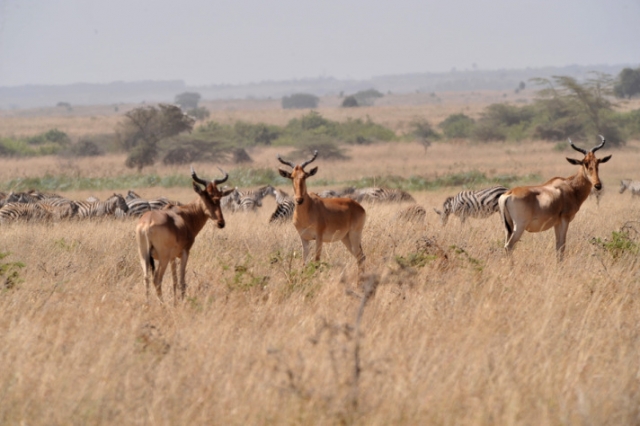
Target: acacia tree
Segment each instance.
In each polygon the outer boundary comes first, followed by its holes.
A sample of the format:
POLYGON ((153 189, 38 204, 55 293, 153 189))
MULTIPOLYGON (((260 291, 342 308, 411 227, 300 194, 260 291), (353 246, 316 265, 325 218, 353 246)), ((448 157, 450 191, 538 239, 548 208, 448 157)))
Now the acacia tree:
POLYGON ((575 137, 591 137, 599 134, 604 135, 611 146, 620 145, 624 143, 620 130, 612 118, 614 105, 610 99, 613 94, 613 80, 610 75, 602 73, 592 73, 593 77, 588 79, 581 83, 571 76, 553 76, 552 80, 543 78, 531 79, 536 83, 547 87, 537 92, 540 98, 536 104, 545 113, 547 122, 538 124, 538 133, 560 128, 563 130, 557 133, 558 138, 575 137))
POLYGON ((156 106, 148 106, 140 107, 130 111, 125 114, 126 119, 120 126, 117 133, 120 144, 129 154, 125 163, 127 167, 136 168, 140 171, 146 166, 153 165, 157 159, 159 150, 157 145, 161 140, 178 135, 183 132, 192 130, 195 119, 183 113, 181 109, 174 105, 160 104, 156 106))
POLYGON ((619 97, 629 99, 635 95, 640 93, 640 67, 636 69, 628 68, 624 68, 617 77, 617 81, 614 87, 614 94, 619 97))

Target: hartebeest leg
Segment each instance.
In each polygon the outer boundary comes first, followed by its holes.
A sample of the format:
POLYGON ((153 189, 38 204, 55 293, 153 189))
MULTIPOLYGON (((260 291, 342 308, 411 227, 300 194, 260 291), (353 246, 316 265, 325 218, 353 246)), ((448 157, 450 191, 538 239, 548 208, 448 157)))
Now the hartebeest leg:
POLYGON ((315 250, 315 261, 318 262, 319 262, 321 257, 322 249, 323 242, 321 237, 317 237, 316 239, 315 250))
POLYGON ((186 294, 186 282, 185 277, 186 271, 186 267, 189 255, 189 252, 185 249, 182 253, 180 265, 180 285, 181 299, 185 300, 184 299, 184 298, 186 294))
POLYGON ((306 264, 307 262, 309 251, 309 247, 310 243, 309 241, 304 239, 305 238, 301 238, 302 245, 303 251, 303 264, 306 264))
POLYGON ((361 236, 358 234, 351 232, 341 240, 346 247, 350 252, 357 260, 359 277, 363 277, 365 270, 364 264, 366 259, 366 255, 364 253, 360 242, 361 236))
POLYGON ((171 260, 171 269, 172 277, 173 289, 174 305, 177 305, 177 290, 178 284, 177 271, 176 260, 175 258, 171 260))
POLYGON ((564 253, 566 240, 566 236, 568 229, 569 222, 563 219, 558 224, 554 226, 554 228, 556 239, 556 252, 558 261, 562 261, 564 253))
POLYGON ((160 259, 158 263, 158 267, 155 272, 154 279, 154 284, 156 291, 158 297, 161 302, 163 302, 162 291, 162 282, 164 274, 169 263, 169 259, 160 259))
POLYGON ((514 246, 516 242, 518 242, 524 232, 525 229, 523 225, 519 225, 515 223, 513 223, 514 228, 510 233, 507 229, 507 236, 505 244, 505 248, 508 254, 512 251, 514 246))

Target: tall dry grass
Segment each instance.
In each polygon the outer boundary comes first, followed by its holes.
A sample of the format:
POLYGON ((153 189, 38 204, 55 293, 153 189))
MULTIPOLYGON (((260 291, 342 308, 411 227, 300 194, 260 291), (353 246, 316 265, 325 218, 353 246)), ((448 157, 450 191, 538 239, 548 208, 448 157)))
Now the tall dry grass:
MULTIPOLYGON (((632 145, 599 169, 608 190, 597 208, 594 200, 587 200, 569 229, 564 263, 555 264, 553 233, 525 234, 509 260, 502 251, 504 235, 498 216, 461 225, 454 217, 444 229, 432 209, 457 189, 412 194, 428 211, 426 222, 412 225, 393 219, 401 205, 365 205, 368 217, 363 238, 368 274, 380 285, 364 309, 358 340, 354 328, 361 303, 355 283, 356 262, 340 243, 325 245, 322 262, 303 268, 300 257, 301 246, 293 225, 269 226, 268 218, 275 205, 270 197, 257 214, 227 214, 225 230, 208 223, 195 242, 187 269, 187 300, 173 308, 169 273, 164 281, 168 304, 147 304, 134 238, 135 220, 12 225, 0 227, 0 252, 12 253, 3 262, 24 262, 19 285, 0 292, 0 422, 4 424, 468 424, 636 424, 640 417, 640 311, 635 300, 640 294, 638 257, 626 254, 616 259, 592 240, 608 238, 628 220, 639 220, 640 202, 615 190, 615 179, 635 171, 639 155, 632 145), (360 372, 355 374, 357 342, 360 372)), ((318 178, 333 176, 341 180, 381 173, 440 173, 474 167, 492 173, 512 172, 567 176, 577 170, 549 145, 514 146, 499 144, 486 146, 437 144, 426 152, 416 144, 354 148, 351 162, 319 163, 318 178)), ((256 151, 256 164, 276 167, 274 149, 256 151)), ((107 166, 77 162, 79 173, 116 173, 107 166)), ((189 188, 173 188, 169 197, 186 202, 196 197, 189 188)), ((25 173, 30 174, 56 164, 41 164, 25 173)), ((139 190, 154 195, 159 187, 139 190)))

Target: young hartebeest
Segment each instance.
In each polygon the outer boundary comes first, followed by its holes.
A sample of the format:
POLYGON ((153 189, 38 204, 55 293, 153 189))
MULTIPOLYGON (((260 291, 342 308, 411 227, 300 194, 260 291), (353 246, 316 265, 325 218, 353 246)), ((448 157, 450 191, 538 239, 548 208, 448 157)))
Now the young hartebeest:
POLYGON ((180 257, 180 284, 181 298, 184 298, 186 290, 185 272, 190 250, 197 235, 209 219, 216 221, 219 228, 223 228, 225 223, 220 206, 220 199, 233 190, 221 191, 216 186, 228 180, 228 174, 224 172, 224 177, 210 182, 199 178, 191 167, 192 182, 194 191, 198 194, 198 198, 189 204, 169 207, 162 210, 151 210, 142 215, 136 227, 136 236, 141 264, 143 270, 147 301, 149 301, 149 283, 152 274, 154 284, 158 298, 162 301, 162 279, 168 264, 171 263, 171 268, 173 281, 174 303, 177 303, 177 293, 176 258, 180 257), (155 268, 154 259, 159 261, 158 269, 155 268), (204 185, 204 189, 200 188, 199 184, 204 185))
POLYGON ((605 138, 601 135, 602 143, 588 151, 575 146, 569 138, 571 147, 586 156, 581 160, 566 158, 571 164, 581 166, 580 171, 574 175, 567 178, 555 177, 541 185, 517 187, 506 192, 499 199, 500 213, 504 223, 506 236, 505 249, 510 252, 525 230, 529 232, 541 232, 547 230, 553 226, 555 231, 557 258, 562 260, 569 223, 573 220, 580 207, 590 194, 592 186, 598 190, 603 188, 599 177, 599 164, 607 162, 612 155, 597 159, 594 153, 605 145, 605 138))
POLYGON ((316 174, 318 168, 316 167, 307 172, 303 169, 316 159, 318 153, 316 149, 312 158, 299 165, 283 160, 278 154, 277 158, 280 162, 292 168, 292 172, 279 169, 280 175, 291 180, 293 184, 295 207, 293 215, 293 223, 300 236, 303 249, 303 262, 306 263, 308 258, 310 241, 316 240, 315 262, 320 260, 323 242, 332 242, 340 240, 353 255, 356 259, 358 264, 359 276, 362 277, 364 270, 364 264, 366 257, 362 249, 361 242, 362 232, 366 217, 365 209, 357 202, 349 198, 321 198, 316 194, 307 192, 306 179, 316 174))

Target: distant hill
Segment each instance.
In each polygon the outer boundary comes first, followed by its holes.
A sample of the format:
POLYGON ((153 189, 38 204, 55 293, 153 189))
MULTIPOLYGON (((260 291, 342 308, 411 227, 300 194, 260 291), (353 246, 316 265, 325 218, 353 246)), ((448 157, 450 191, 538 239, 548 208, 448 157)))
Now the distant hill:
POLYGON ((0 87, 0 109, 28 108, 54 106, 61 102, 73 105, 86 105, 173 102, 175 95, 187 91, 199 92, 204 100, 259 98, 269 98, 276 99, 295 93, 303 92, 321 96, 353 93, 357 91, 373 88, 384 93, 399 93, 490 90, 514 91, 522 81, 529 86, 529 78, 540 77, 546 78, 556 75, 567 75, 581 80, 587 77, 590 72, 597 71, 615 76, 626 66, 637 65, 598 65, 588 66, 572 65, 564 67, 553 67, 500 70, 475 70, 453 71, 442 73, 418 73, 398 75, 379 76, 366 80, 342 80, 326 77, 284 81, 268 81, 239 85, 187 86, 182 80, 166 81, 117 82, 106 84, 92 84, 84 83, 60 86, 39 86, 35 85, 11 87, 0 87))

